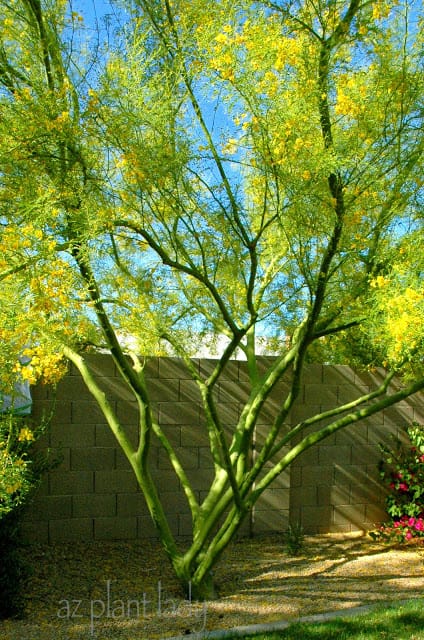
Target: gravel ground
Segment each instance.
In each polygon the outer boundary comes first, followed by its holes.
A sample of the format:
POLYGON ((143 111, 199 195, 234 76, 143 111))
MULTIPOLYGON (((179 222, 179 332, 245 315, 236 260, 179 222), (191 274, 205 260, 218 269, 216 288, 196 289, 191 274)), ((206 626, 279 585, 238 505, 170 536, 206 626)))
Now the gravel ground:
POLYGON ((27 585, 27 602, 25 619, 0 622, 0 640, 155 640, 210 629, 230 628, 239 625, 296 619, 300 616, 347 608, 365 604, 424 596, 424 549, 419 547, 391 548, 377 544, 367 537, 315 536, 306 538, 303 554, 291 558, 285 551, 281 537, 273 536, 240 540, 229 548, 217 567, 215 574, 220 598, 214 602, 198 603, 183 600, 178 585, 159 545, 153 542, 77 543, 48 546, 36 545, 28 547, 25 552, 33 564, 33 574, 27 585))

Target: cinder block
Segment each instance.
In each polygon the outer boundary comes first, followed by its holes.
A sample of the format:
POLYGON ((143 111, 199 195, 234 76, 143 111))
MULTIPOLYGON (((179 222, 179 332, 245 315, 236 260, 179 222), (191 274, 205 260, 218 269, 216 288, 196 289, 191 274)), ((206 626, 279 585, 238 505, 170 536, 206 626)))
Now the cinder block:
POLYGON ((34 520, 28 520, 24 519, 20 524, 20 532, 22 536, 24 542, 31 544, 36 543, 45 544, 49 544, 49 525, 48 521, 34 520))
POLYGON ((256 511, 281 510, 288 510, 290 503, 290 489, 277 489, 272 487, 265 490, 256 503, 256 511))
MULTIPOLYGON (((191 379, 192 377, 183 360, 176 358, 170 358, 167 357, 159 359, 159 377, 166 379, 191 379)), ((192 361, 198 372, 199 369, 199 361, 195 359, 192 361)))
POLYGON ((64 424, 71 423, 72 419, 72 412, 71 401, 64 401, 56 402, 53 400, 43 401, 40 405, 33 403, 32 417, 36 423, 47 418, 51 427, 64 424))
POLYGON ((276 417, 280 412, 285 398, 278 399, 269 396, 261 409, 259 414, 258 421, 258 425, 271 425, 276 417))
POLYGON ((180 380, 176 379, 169 379, 159 378, 150 380, 148 384, 149 396, 151 401, 158 402, 170 401, 175 402, 179 401, 180 380))
MULTIPOLYGON (((174 450, 175 454, 180 461, 185 470, 192 469, 199 469, 199 451, 197 447, 176 447, 174 450)), ((159 461, 158 465, 159 469, 169 469, 173 468, 166 450, 162 448, 159 451, 159 461)))
POLYGON ((87 402, 91 398, 90 394, 81 376, 77 375, 73 376, 67 375, 59 381, 55 391, 56 395, 56 399, 60 399, 60 403, 74 400, 78 398, 85 399, 87 402))
POLYGON ((118 376, 119 377, 109 377, 101 379, 101 384, 102 388, 106 394, 109 401, 110 402, 117 400, 123 401, 134 402, 135 398, 133 391, 122 377, 118 376))
POLYGON ((343 534, 350 533, 354 531, 362 531, 363 529, 361 526, 358 530, 353 524, 338 524, 332 523, 327 527, 318 527, 317 531, 313 533, 322 534, 330 533, 333 534, 343 534))
POLYGON ((335 463, 334 475, 334 485, 340 485, 351 484, 351 483, 359 481, 359 482, 366 481, 367 475, 367 469, 366 465, 362 465, 358 466, 350 464, 343 464, 339 462, 335 463))
POLYGON ((219 418, 222 425, 227 426, 232 426, 237 424, 240 414, 240 409, 239 404, 235 403, 221 403, 217 406, 219 418))
POLYGON ((169 424, 170 425, 186 425, 190 424, 195 425, 199 424, 200 416, 199 411, 199 407, 195 404, 188 402, 159 402, 159 423, 163 425, 169 424))
POLYGON ((316 363, 312 364, 306 364, 303 370, 302 382, 306 384, 319 384, 323 382, 323 374, 324 366, 316 363))
MULTIPOLYGON (((136 401, 132 402, 128 401, 118 400, 116 403, 116 414, 118 419, 122 425, 129 426, 134 426, 138 425, 139 421, 139 414, 138 405, 136 401)), ((157 416, 157 410, 153 409, 153 414, 156 419, 157 416)))
POLYGON ((188 446, 205 447, 209 448, 209 439, 206 427, 203 425, 183 425, 180 429, 180 445, 184 447, 184 446, 188 446))
POLYGON ((346 384, 342 384, 338 386, 338 405, 344 405, 350 403, 355 400, 369 393, 369 387, 362 385, 346 384))
MULTIPOLYGON (((315 445, 305 450, 299 455, 297 459, 300 465, 305 466, 314 466, 320 464, 321 462, 319 459, 320 452, 322 445, 315 445)), ((334 461, 331 459, 326 463, 330 464, 334 461)))
MULTIPOLYGON (((226 366, 223 372, 221 373, 220 380, 239 380, 240 378, 239 372, 241 367, 244 363, 237 361, 229 361, 226 366)), ((213 372, 217 364, 217 359, 211 358, 203 358, 199 360, 199 371, 202 378, 205 379, 209 378, 213 372)))
MULTIPOLYGON (((141 516, 137 518, 137 538, 144 539, 155 539, 159 538, 158 533, 150 516, 141 516)), ((178 522, 176 528, 178 531, 178 522)))
MULTIPOLYGON (((151 517, 149 516, 140 516, 137 520, 137 537, 142 539, 157 538, 158 534, 151 517)), ((173 519, 168 520, 168 524, 173 535, 178 537, 179 533, 179 528, 178 515, 173 519)))
POLYGON ((67 495, 62 495, 60 496, 37 496, 29 505, 25 511, 25 519, 29 521, 34 521, 38 520, 47 521, 52 519, 65 518, 71 517, 72 513, 72 497, 67 495))
POLYGON ((343 386, 346 385, 350 386, 354 383, 355 379, 355 371, 346 365, 324 365, 322 368, 322 372, 323 376, 322 381, 324 385, 339 385, 343 386))
POLYGON ((190 515, 186 513, 187 514, 180 514, 176 515, 172 525, 177 527, 177 535, 183 538, 192 536, 192 520, 190 515))
MULTIPOLYGON (((130 463, 124 452, 121 448, 117 442, 117 447, 115 451, 115 468, 118 470, 125 470, 127 471, 132 470, 130 463)), ((151 447, 149 455, 150 459, 155 467, 157 466, 157 447, 151 447)))
MULTIPOLYGON (((183 379, 179 381, 179 392, 178 401, 183 402, 190 402, 199 404, 201 401, 201 396, 199 388, 197 384, 194 380, 183 379)), ((161 399, 163 400, 167 398, 166 397, 161 399)))
POLYGON ((367 426, 367 444, 378 445, 382 444, 391 445, 393 444, 393 437, 398 438, 399 429, 397 425, 383 425, 377 422, 373 423, 375 424, 369 423, 367 426))
POLYGON ((371 503, 369 504, 377 503, 382 501, 384 492, 382 486, 371 480, 366 483, 359 483, 352 484, 351 489, 351 501, 353 504, 358 503, 371 503))
MULTIPOLYGON (((226 365, 220 377, 220 381, 226 380, 237 381, 239 378, 239 373, 240 369, 241 361, 233 360, 229 360, 226 365)), ((201 360, 200 362, 200 368, 201 366, 201 360)))
POLYGON ((82 470, 113 470, 115 467, 115 448, 97 447, 81 447, 71 449, 71 469, 75 471, 82 470))
POLYGON ((330 525, 333 523, 333 509, 329 506, 324 506, 320 507, 316 506, 303 506, 300 510, 300 523, 306 533, 315 533, 319 530, 329 530, 330 525))
POLYGON ((160 499, 164 509, 165 513, 170 517, 178 513, 190 513, 190 511, 187 500, 186 496, 182 490, 176 491, 169 490, 171 491, 160 492, 160 499))
POLYGON ((72 515, 76 518, 107 516, 116 516, 116 495, 112 494, 89 494, 87 495, 76 495, 72 497, 72 515))
POLYGON ((70 453, 71 449, 68 447, 52 447, 47 451, 40 448, 40 453, 45 453, 48 455, 47 462, 50 466, 51 463, 53 470, 70 471, 70 453))
POLYGON ((377 464, 381 458, 381 451, 377 445, 359 445, 356 447, 352 447, 351 454, 351 461, 352 465, 368 465, 377 464))
POLYGON ((63 472, 59 471, 54 471, 50 473, 50 492, 52 496, 67 495, 77 495, 90 493, 94 491, 94 479, 93 472, 89 471, 67 471, 63 472))
POLYGON ((397 427, 410 424, 414 418, 414 410, 411 406, 404 404, 400 405, 402 406, 396 405, 384 409, 381 414, 383 417, 383 424, 388 427, 393 426, 397 426, 397 427))
POLYGON ((142 360, 144 374, 146 379, 147 380, 159 377, 159 357, 147 357, 142 360))
POLYGON ((218 388, 218 403, 232 402, 236 402, 245 404, 248 398, 250 391, 250 384, 247 382, 224 380, 219 383, 218 388))
POLYGON ((318 506, 324 506, 349 505, 351 502, 351 494, 350 485, 348 484, 343 486, 335 485, 328 487, 324 485, 320 485, 317 489, 318 497, 318 506))
POLYGON ((93 373, 98 377, 114 377, 116 374, 116 367, 114 362, 111 356, 107 354, 100 354, 85 354, 84 359, 87 364, 90 368, 93 373))
MULTIPOLYGON (((90 424, 94 425, 98 423, 106 423, 106 419, 103 414, 99 406, 96 402, 76 399, 72 403, 72 422, 75 424, 79 424, 86 425, 90 424)), ((114 407, 114 402, 111 403, 114 407)))
POLYGON ((355 383, 362 385, 368 386, 372 390, 377 389, 382 383, 385 377, 385 369, 377 367, 372 370, 364 371, 359 370, 355 371, 355 383))
POLYGON ((375 526, 377 526, 384 522, 389 520, 387 512, 385 509, 384 505, 376 504, 366 504, 365 507, 365 512, 364 523, 366 523, 366 528, 371 529, 375 526))
POLYGON ((290 489, 291 483, 290 479, 291 473, 291 466, 290 466, 276 477, 270 486, 270 489, 290 489))
POLYGON ((136 517, 125 518, 123 517, 99 517, 94 519, 94 540, 122 540, 135 539, 137 536, 137 521, 136 517))
POLYGON ((50 398, 50 394, 52 390, 50 386, 40 382, 35 385, 31 387, 31 395, 34 405, 37 406, 41 404, 50 398))
MULTIPOLYGON (((289 523, 289 510, 272 510, 272 509, 261 511, 255 509, 253 520, 253 532, 256 534, 264 533, 283 532, 287 530, 289 523)), ((247 525, 247 520, 245 524, 247 525)))
POLYGON ((107 447, 118 448, 119 446, 118 442, 108 424, 95 424, 95 441, 94 446, 99 447, 107 447))
POLYGON ((94 446, 95 442, 95 425, 60 423, 52 425, 50 432, 50 442, 52 447, 58 448, 69 447, 69 448, 81 446, 82 442, 86 446, 94 446))
POLYGON ((304 401, 306 405, 318 405, 321 407, 335 407, 338 403, 338 387, 335 385, 309 384, 305 384, 304 389, 304 401))
POLYGON ((49 520, 49 539, 50 543, 72 541, 89 541, 93 539, 93 520, 90 518, 71 518, 67 519, 49 520))
POLYGON ((40 485, 36 488, 33 498, 34 499, 35 499, 39 496, 51 495, 50 494, 50 488, 49 473, 46 472, 42 477, 40 485))
POLYGON ((166 491, 175 488, 179 488, 179 481, 174 471, 173 470, 153 468, 151 470, 152 477, 155 483, 156 487, 159 492, 166 491))
POLYGON ((329 465, 333 464, 337 462, 341 462, 344 464, 349 464, 351 457, 351 447, 347 445, 331 446, 327 446, 324 444, 320 444, 316 449, 318 453, 319 463, 321 465, 329 465))
POLYGON ((408 397, 405 401, 408 406, 412 406, 414 408, 418 408, 424 410, 424 392, 422 391, 414 394, 408 397))
POLYGON ((199 461, 199 468, 190 470, 188 470, 187 475, 192 487, 197 491, 208 491, 213 481, 215 473, 212 461, 208 457, 206 460, 202 458, 202 454, 200 454, 199 461))
POLYGON ((138 484, 134 472, 131 470, 114 470, 110 471, 100 470, 94 472, 95 494, 129 493, 136 492, 138 488, 138 484))
POLYGON ((364 422, 360 422, 355 424, 341 429, 335 435, 335 445, 346 445, 354 447, 354 446, 366 444, 368 443, 368 427, 364 422))
POLYGON ((292 409, 287 419, 293 427, 296 425, 321 412, 320 404, 311 405, 309 404, 303 404, 298 400, 295 405, 292 409))
POLYGON ((296 465, 297 461, 295 461, 290 467, 290 487, 296 488, 301 486, 302 484, 302 467, 297 464, 296 465))
POLYGON ((419 406, 415 406, 414 408, 413 406, 413 421, 417 422, 419 424, 424 424, 424 407, 419 406))
POLYGON ((340 525, 354 525, 357 529, 361 529, 365 520, 365 504, 356 504, 354 505, 336 505, 333 512, 334 516, 333 524, 340 525))
POLYGON ((333 465, 329 465, 325 466, 317 467, 302 466, 302 486, 316 486, 319 484, 333 484, 334 476, 334 469, 333 465))
POLYGON ((315 486, 306 486, 304 487, 292 488, 290 491, 290 508, 300 507, 307 506, 317 506, 318 504, 321 506, 326 506, 329 504, 329 500, 318 502, 317 491, 318 488, 315 486))
POLYGON ((118 517, 130 517, 149 516, 145 499, 142 493, 121 493, 116 496, 117 500, 117 513, 118 517))

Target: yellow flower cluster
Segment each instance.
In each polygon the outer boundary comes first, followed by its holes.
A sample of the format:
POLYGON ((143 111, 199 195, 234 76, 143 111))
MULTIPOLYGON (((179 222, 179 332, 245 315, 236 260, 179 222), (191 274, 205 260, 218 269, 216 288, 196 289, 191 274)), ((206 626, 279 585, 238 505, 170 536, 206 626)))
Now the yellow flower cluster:
POLYGON ((424 297, 424 289, 417 291, 408 287, 403 294, 392 297, 388 302, 388 311, 387 326, 389 335, 392 340, 391 354, 393 358, 397 358, 406 351, 413 351, 423 333, 424 327, 423 317, 424 297))
POLYGON ((32 431, 26 427, 22 427, 24 428, 21 428, 18 436, 18 441, 23 442, 29 442, 35 440, 34 435, 32 431))
POLYGON ((29 348, 24 350, 24 356, 30 358, 29 364, 21 364, 19 361, 15 366, 15 371, 20 374, 21 378, 27 381, 31 384, 35 384, 39 380, 47 384, 55 384, 62 378, 66 371, 66 367, 61 354, 45 353, 41 347, 34 348, 29 348))
POLYGON ((335 114, 340 115, 349 116, 353 118, 357 118, 361 114, 363 107, 360 102, 349 95, 345 93, 343 89, 339 89, 337 93, 337 101, 335 107, 335 114))
POLYGON ((21 488, 22 484, 21 482, 16 482, 12 484, 5 487, 7 488, 5 489, 7 494, 12 494, 19 490, 21 488))

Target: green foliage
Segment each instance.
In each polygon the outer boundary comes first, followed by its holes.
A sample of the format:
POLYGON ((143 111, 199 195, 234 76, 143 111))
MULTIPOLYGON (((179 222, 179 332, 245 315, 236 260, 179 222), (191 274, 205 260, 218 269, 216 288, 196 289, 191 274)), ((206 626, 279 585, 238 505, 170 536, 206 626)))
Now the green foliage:
POLYGON ((30 569, 27 563, 22 560, 20 549, 22 542, 20 527, 23 509, 38 486, 45 471, 52 468, 56 463, 49 459, 49 455, 35 450, 36 441, 45 433, 48 423, 44 421, 36 427, 32 426, 30 418, 19 417, 10 412, 0 414, 0 585, 0 619, 20 615, 23 611, 23 596, 25 585, 30 569))
POLYGON ((34 451, 34 446, 37 440, 45 431, 47 427, 47 421, 34 428, 29 418, 21 418, 10 413, 0 414, 0 519, 11 511, 24 504, 39 483, 43 472, 48 468, 49 464, 46 457, 34 451))
POLYGON ((285 543, 285 547, 288 553, 293 556, 297 556, 302 552, 304 544, 304 531, 302 526, 299 522, 294 524, 290 524, 286 533, 284 537, 285 543))
POLYGON ((424 537, 424 426, 415 423, 405 428, 405 438, 396 440, 393 447, 380 446, 384 455, 381 465, 381 476, 388 490, 386 501, 387 511, 390 517, 390 521, 382 526, 378 531, 372 534, 374 538, 402 542, 424 537))

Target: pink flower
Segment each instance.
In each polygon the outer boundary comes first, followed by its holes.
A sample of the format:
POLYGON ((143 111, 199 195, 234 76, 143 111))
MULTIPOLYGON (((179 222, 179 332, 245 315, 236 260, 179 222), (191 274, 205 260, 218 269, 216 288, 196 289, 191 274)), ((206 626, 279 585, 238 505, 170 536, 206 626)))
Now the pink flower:
POLYGON ((413 537, 412 533, 409 531, 408 531, 405 536, 406 539, 409 540, 413 537))
POLYGON ((412 517, 408 519, 408 526, 412 527, 413 525, 414 527, 415 522, 415 518, 413 517, 412 517))
POLYGON ((406 483, 402 482, 401 484, 400 482, 398 489, 399 487, 399 490, 407 492, 408 490, 408 485, 406 483))
POLYGON ((420 462, 424 462, 424 454, 420 456, 419 460, 420 462))
POLYGON ((417 520, 415 524, 415 530, 418 531, 424 531, 424 522, 421 518, 417 520))

